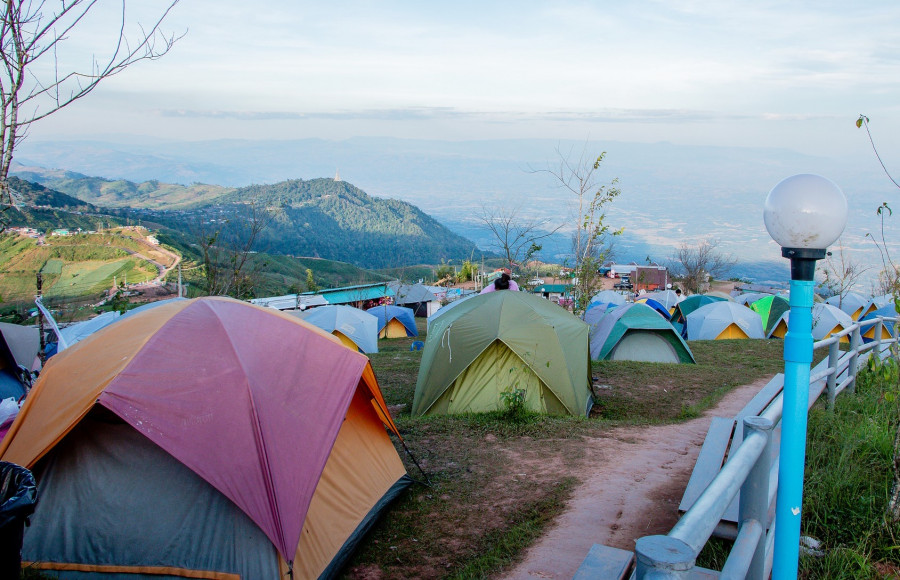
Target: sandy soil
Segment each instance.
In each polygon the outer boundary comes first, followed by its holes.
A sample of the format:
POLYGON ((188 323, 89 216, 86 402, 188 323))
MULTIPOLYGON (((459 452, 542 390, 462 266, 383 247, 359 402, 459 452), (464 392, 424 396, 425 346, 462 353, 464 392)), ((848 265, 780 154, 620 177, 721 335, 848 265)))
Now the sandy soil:
POLYGON ((564 513, 560 515, 554 527, 530 549, 521 563, 500 578, 508 580, 545 579, 570 579, 594 543, 630 550, 634 550, 634 541, 641 536, 667 533, 678 519, 677 508, 713 416, 732 417, 771 379, 767 378, 733 390, 716 406, 700 418, 676 425, 620 428, 609 433, 606 437, 590 439, 585 442, 591 449, 591 472, 580 474, 584 479, 564 513))

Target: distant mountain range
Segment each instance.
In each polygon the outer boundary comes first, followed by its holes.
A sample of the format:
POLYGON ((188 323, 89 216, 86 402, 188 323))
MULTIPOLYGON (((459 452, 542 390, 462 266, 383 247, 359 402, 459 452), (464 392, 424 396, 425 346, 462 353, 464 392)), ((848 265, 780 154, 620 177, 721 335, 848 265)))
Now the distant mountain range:
MULTIPOLYGON (((285 141, 228 140, 179 142, 127 137, 116 139, 71 141, 27 141, 18 149, 19 160, 26 165, 64 168, 113 180, 177 182, 212 200, 217 189, 199 184, 220 184, 224 189, 296 179, 334 176, 336 171, 375 198, 394 198, 409 202, 485 250, 492 241, 478 219, 482 204, 521 208, 523 215, 574 224, 571 198, 540 170, 559 163, 558 151, 571 158, 586 150, 589 156, 608 151, 601 173, 603 183, 617 176, 623 193, 608 210, 609 224, 626 229, 618 245, 618 260, 643 262, 646 257, 664 263, 681 244, 708 238, 720 240, 722 249, 741 260, 732 275, 764 280, 785 280, 788 267, 762 225, 762 205, 768 191, 780 180, 795 173, 810 172, 825 174, 844 188, 852 211, 842 244, 855 258, 880 270, 880 257, 866 234, 881 234, 875 210, 882 202, 897 197, 874 160, 862 154, 859 159, 828 159, 781 149, 685 146, 668 143, 566 142, 536 139, 460 142, 374 138, 356 138, 339 141, 312 139, 285 141)), ((566 229, 546 242, 543 259, 564 261, 570 246, 566 229)), ((886 221, 886 237, 900 255, 900 230, 893 220, 886 221)), ((94 198, 78 196, 95 203, 118 196, 110 184, 94 198)), ((189 205, 192 193, 186 190, 182 202, 189 205)))

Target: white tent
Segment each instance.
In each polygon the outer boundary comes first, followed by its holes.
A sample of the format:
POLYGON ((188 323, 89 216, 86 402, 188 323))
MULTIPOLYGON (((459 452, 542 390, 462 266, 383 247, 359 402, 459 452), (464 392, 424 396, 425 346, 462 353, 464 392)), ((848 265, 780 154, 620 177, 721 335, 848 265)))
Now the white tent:
POLYGON ((838 294, 831 297, 825 300, 825 304, 831 305, 838 308, 855 320, 867 313, 864 310, 871 300, 870 298, 858 293, 853 292, 849 292, 842 297, 838 294))
POLYGON ((863 313, 860 317, 861 318, 875 311, 883 308, 887 306, 893 306, 893 295, 889 294, 883 294, 871 298, 865 307, 863 313))
MULTIPOLYGON (((115 310, 103 313, 91 319, 75 323, 60 329, 60 334, 65 341, 65 345, 69 347, 89 336, 98 330, 114 322, 121 316, 120 312, 115 310)), ((65 349, 58 347, 58 352, 65 349)))
POLYGON ((582 318, 585 322, 593 327, 599 320, 605 316, 610 309, 615 308, 615 305, 611 306, 610 303, 595 302, 586 310, 582 316, 582 318))
MULTIPOLYGON (((812 309, 812 336, 815 341, 824 339, 847 328, 853 324, 853 319, 846 313, 835 306, 825 303, 815 303, 812 309)), ((788 310, 782 316, 769 333, 769 337, 784 338, 788 328, 790 311, 788 310)), ((840 342, 849 343, 849 336, 843 336, 840 342)))
POLYGON ((770 296, 770 294, 755 292, 751 292, 747 293, 744 293, 734 297, 734 301, 739 304, 746 306, 748 306, 752 303, 767 296, 770 296))
POLYGON ((641 298, 652 299, 663 305, 666 308, 671 310, 673 308, 679 303, 679 296, 672 290, 661 291, 653 292, 642 295, 641 298))
POLYGON ((416 316, 423 317, 430 317, 441 308, 441 303, 437 296, 426 286, 419 284, 403 284, 398 281, 388 282, 388 287, 394 291, 394 305, 403 306, 413 309, 416 316))
POLYGON ((765 337, 760 316, 755 312, 746 307, 733 302, 725 301, 718 301, 701 307, 688 314, 686 320, 687 340, 748 339, 761 339, 765 337))
POLYGON ((594 295, 589 302, 613 303, 611 304, 620 305, 625 304, 626 301, 625 296, 612 290, 603 290, 594 295))
POLYGON ((300 312, 288 311, 288 313, 296 316, 309 323, 337 336, 343 343, 364 353, 378 353, 378 320, 376 316, 362 310, 347 305, 327 305, 300 312))

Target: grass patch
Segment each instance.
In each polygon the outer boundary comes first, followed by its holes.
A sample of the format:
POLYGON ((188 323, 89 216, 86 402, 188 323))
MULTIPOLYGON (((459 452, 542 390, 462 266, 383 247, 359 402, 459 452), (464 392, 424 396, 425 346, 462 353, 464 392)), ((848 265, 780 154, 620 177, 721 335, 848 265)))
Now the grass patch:
POLYGON ((8 304, 30 303, 36 293, 36 273, 43 273, 43 292, 45 297, 66 301, 98 295, 113 285, 113 281, 143 282, 154 278, 158 272, 151 263, 130 254, 125 250, 149 252, 142 245, 130 237, 111 235, 79 235, 64 237, 48 237, 45 245, 37 246, 35 240, 20 236, 0 236, 0 299, 8 304))
POLYGON ((554 485, 547 496, 523 507, 511 515, 508 527, 487 534, 482 540, 479 552, 449 577, 456 579, 484 578, 516 561, 518 555, 543 533, 546 528, 563 509, 578 480, 571 478, 566 478, 554 485))
POLYGON ((591 366, 597 387, 593 414, 605 419, 631 424, 667 423, 695 418, 714 405, 733 388, 783 371, 783 342, 778 340, 717 340, 713 341, 693 341, 689 343, 698 364, 672 364, 617 361, 594 361, 591 366))
POLYGON ((822 558, 802 557, 800 564, 800 575, 805 578, 876 578, 900 575, 900 522, 888 518, 888 506, 894 475, 894 443, 900 424, 900 386, 897 361, 889 359, 884 365, 871 360, 857 382, 857 393, 839 396, 832 414, 821 403, 812 409, 809 420, 803 514, 803 533, 822 541, 826 555, 822 558))

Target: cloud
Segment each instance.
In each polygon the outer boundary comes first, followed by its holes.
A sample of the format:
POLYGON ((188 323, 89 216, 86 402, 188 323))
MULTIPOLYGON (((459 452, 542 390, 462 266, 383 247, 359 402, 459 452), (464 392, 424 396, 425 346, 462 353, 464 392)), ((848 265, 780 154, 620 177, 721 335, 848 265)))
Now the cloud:
POLYGON ((323 120, 346 121, 405 121, 466 120, 499 123, 516 123, 532 121, 610 123, 702 123, 724 121, 805 121, 832 117, 824 115, 765 113, 755 115, 684 109, 600 109, 592 111, 548 111, 522 112, 465 110, 453 107, 407 107, 397 108, 297 112, 285 111, 243 111, 184 109, 166 109, 158 111, 161 116, 169 118, 234 120, 245 121, 286 121, 323 120))

